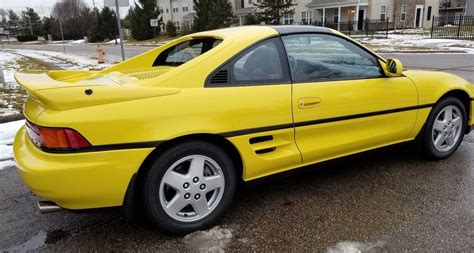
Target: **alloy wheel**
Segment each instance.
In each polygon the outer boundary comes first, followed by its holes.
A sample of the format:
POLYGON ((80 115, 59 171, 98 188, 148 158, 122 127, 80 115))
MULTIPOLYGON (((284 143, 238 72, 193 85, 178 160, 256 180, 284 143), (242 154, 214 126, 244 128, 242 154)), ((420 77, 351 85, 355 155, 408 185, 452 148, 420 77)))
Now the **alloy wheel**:
POLYGON ((178 221, 185 222, 191 222, 200 220, 207 216, 217 207, 223 196, 225 187, 225 181, 222 169, 219 164, 209 157, 201 155, 191 155, 180 159, 170 166, 165 173, 161 181, 159 190, 160 202, 163 209, 170 217, 178 221))
POLYGON ((463 117, 459 108, 453 105, 449 105, 439 112, 435 119, 432 129, 432 141, 435 149, 441 152, 448 152, 455 146, 462 134, 463 122, 463 117))

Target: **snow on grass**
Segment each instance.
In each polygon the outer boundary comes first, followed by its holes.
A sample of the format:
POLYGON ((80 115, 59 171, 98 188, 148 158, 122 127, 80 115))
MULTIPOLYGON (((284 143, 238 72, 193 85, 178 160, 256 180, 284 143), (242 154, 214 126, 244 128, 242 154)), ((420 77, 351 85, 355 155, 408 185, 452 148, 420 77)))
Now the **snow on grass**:
POLYGON ((402 34, 389 34, 388 38, 361 38, 355 39, 377 51, 386 52, 393 52, 406 50, 419 51, 441 51, 445 52, 454 51, 462 51, 474 54, 474 41, 472 40, 439 39, 431 39, 430 36, 422 33, 413 33, 410 32, 402 34))
MULTIPOLYGON (((20 50, 13 50, 16 54, 36 59, 52 66, 59 69, 81 69, 98 68, 97 60, 84 56, 66 54, 58 52, 45 51, 33 50, 28 50, 22 49, 20 50)), ((107 64, 103 64, 99 67, 104 68, 110 65, 107 64)))
POLYGON ((21 127, 25 125, 25 120, 16 121, 5 123, 0 124, 0 170, 10 167, 15 166, 15 162, 13 160, 13 141, 16 134, 21 127))
POLYGON ((12 67, 15 65, 17 60, 19 57, 18 55, 14 54, 5 51, 1 51, 3 52, 0 52, 0 64, 3 71, 3 77, 4 75, 3 81, 0 77, 0 84, 4 87, 9 87, 14 84, 16 83, 14 78, 14 74, 16 70, 16 69, 12 67))
POLYGON ((0 116, 15 114, 20 113, 23 103, 27 96, 26 92, 18 86, 14 78, 14 73, 17 71, 46 71, 52 69, 101 69, 109 66, 112 64, 102 64, 98 65, 96 60, 85 56, 81 56, 48 51, 34 50, 17 49, 13 50, 6 50, 0 51, 0 63, 2 67, 4 75, 4 80, 0 79, 0 116))
POLYGON ((184 237, 184 242, 189 251, 194 252, 225 252, 225 248, 231 241, 233 237, 232 230, 227 228, 217 226, 208 230, 202 231, 197 231, 193 233, 189 234, 184 237))

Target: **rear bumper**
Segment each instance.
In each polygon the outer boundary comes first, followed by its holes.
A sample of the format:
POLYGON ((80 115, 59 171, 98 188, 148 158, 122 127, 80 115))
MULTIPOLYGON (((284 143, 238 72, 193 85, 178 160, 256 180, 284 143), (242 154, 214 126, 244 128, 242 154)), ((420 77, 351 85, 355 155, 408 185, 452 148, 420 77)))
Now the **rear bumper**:
POLYGON ((43 152, 31 143, 24 127, 15 135, 14 150, 15 159, 18 165, 18 171, 25 184, 30 188, 33 193, 46 200, 53 201, 63 208, 70 209, 85 209, 118 206, 122 205, 128 185, 133 175, 153 149, 151 148, 119 150, 96 152, 73 153, 67 154, 55 154, 43 152))

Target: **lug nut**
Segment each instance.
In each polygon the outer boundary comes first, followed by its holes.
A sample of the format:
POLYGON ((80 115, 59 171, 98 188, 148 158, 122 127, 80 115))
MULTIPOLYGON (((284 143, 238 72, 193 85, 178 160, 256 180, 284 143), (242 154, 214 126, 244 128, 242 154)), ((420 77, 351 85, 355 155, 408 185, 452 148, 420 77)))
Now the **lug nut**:
POLYGON ((189 199, 190 198, 190 194, 188 193, 187 192, 184 196, 185 199, 189 199))
POLYGON ((199 195, 201 194, 197 194, 193 197, 197 200, 199 200, 201 196, 199 195))
POLYGON ((187 189, 189 186, 189 182, 188 184, 187 182, 183 184, 183 188, 187 189))
POLYGON ((201 184, 200 187, 201 190, 203 190, 207 187, 206 186, 205 184, 201 184))
POLYGON ((200 180, 199 179, 198 177, 194 177, 193 180, 194 183, 196 183, 200 180))

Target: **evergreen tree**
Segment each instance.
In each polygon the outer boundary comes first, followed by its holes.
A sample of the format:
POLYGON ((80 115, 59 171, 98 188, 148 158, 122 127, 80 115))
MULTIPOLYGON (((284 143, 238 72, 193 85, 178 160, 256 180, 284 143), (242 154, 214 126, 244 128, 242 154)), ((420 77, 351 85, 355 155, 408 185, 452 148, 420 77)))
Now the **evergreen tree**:
POLYGON ((43 17, 42 20, 42 26, 43 36, 45 39, 46 41, 48 38, 48 34, 51 34, 51 19, 48 17, 43 17))
POLYGON ((10 9, 10 10, 7 11, 8 21, 8 25, 11 26, 18 26, 19 24, 20 19, 17 13, 10 9))
POLYGON ((285 16, 294 14, 294 8, 291 8, 296 4, 293 4, 291 0, 263 0, 259 3, 254 3, 258 11, 255 13, 259 20, 263 21, 267 24, 280 24, 281 18, 285 16))
POLYGON ((42 29, 42 24, 40 16, 34 10, 34 9, 27 7, 26 10, 21 12, 20 29, 20 33, 23 35, 30 35, 39 36, 43 34, 42 29))
POLYGON ((155 34, 154 27, 150 27, 150 19, 159 19, 159 25, 156 29, 156 33, 160 33, 160 27, 162 22, 162 18, 160 16, 161 13, 156 0, 138 0, 133 7, 131 7, 128 14, 130 23, 131 35, 134 39, 139 40, 144 40, 153 38, 155 34))
POLYGON ((118 31, 116 21, 116 16, 115 11, 108 7, 104 7, 100 12, 96 7, 93 11, 95 13, 96 19, 95 23, 91 30, 88 33, 88 38, 89 42, 100 42, 106 39, 117 39, 118 31))
POLYGON ((193 0, 196 12, 193 27, 194 31, 201 31, 208 30, 230 26, 233 16, 232 6, 229 0, 193 0))

